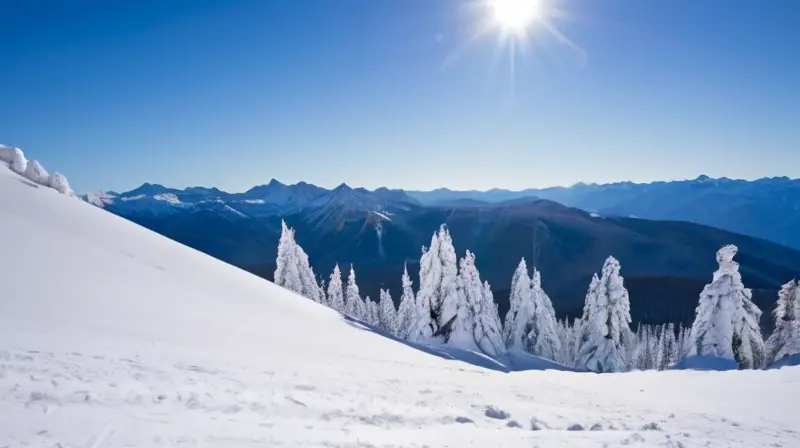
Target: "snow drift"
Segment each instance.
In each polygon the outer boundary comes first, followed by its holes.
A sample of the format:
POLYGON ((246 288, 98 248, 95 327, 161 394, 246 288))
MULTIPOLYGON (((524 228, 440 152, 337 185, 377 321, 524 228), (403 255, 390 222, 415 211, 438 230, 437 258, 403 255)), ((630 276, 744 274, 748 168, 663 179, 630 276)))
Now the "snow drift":
POLYGON ((797 441, 800 425, 791 409, 800 398, 800 369, 793 367, 767 371, 707 372, 641 372, 601 375, 552 371, 503 373, 424 353, 342 318, 341 314, 151 232, 93 206, 39 186, 0 165, 0 269, 0 446, 78 446, 95 447, 199 445, 227 447, 250 446, 334 447, 379 446, 609 446, 637 444, 644 446, 787 446, 797 441))

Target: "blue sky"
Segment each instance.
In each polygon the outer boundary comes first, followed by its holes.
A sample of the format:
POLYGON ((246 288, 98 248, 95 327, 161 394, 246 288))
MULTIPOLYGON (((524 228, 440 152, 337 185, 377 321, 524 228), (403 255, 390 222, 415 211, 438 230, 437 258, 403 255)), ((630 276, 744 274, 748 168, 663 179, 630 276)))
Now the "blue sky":
POLYGON ((800 3, 793 0, 543 0, 569 14, 551 23, 585 52, 586 58, 534 25, 529 54, 518 56, 514 83, 510 80, 508 52, 499 52, 493 34, 465 46, 478 20, 469 0, 10 0, 0 3, 0 56, 0 142, 23 148, 28 156, 68 175, 75 189, 127 190, 147 181, 178 187, 202 184, 239 192, 274 178, 289 183, 303 180, 329 187, 345 182, 354 186, 429 189, 445 186, 456 189, 520 188, 627 180, 681 179, 702 174, 746 178, 796 174, 800 161, 800 3), (457 60, 444 64, 461 47, 457 60))

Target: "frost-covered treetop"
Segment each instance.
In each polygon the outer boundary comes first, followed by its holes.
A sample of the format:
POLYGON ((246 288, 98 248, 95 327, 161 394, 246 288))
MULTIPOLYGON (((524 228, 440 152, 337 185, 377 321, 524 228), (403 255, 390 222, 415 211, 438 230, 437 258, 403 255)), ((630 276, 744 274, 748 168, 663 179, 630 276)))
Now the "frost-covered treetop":
POLYGON ((714 273, 714 281, 726 275, 730 275, 741 282, 741 276, 739 273, 739 264, 733 260, 739 249, 734 245, 728 245, 718 250, 716 258, 720 268, 714 273))

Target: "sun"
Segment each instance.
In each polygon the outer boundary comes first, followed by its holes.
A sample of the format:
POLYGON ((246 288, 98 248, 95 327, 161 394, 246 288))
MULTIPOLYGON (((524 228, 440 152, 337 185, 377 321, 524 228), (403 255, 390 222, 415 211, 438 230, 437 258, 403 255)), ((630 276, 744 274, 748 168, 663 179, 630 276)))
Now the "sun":
POLYGON ((541 0, 489 0, 488 5, 492 12, 493 18, 497 25, 505 32, 517 35, 524 34, 530 25, 540 18, 541 0))

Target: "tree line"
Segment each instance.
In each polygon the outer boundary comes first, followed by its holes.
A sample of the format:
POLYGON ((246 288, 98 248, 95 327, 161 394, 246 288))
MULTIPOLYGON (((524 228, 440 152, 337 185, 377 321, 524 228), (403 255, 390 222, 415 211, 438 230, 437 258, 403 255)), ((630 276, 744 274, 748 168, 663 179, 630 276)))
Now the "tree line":
POLYGON ((792 280, 781 288, 774 314, 776 326, 772 335, 765 342, 758 324, 763 312, 752 302, 751 291, 743 286, 738 264, 733 259, 737 251, 736 246, 725 246, 717 252, 718 269, 700 295, 693 326, 685 328, 671 324, 640 326, 634 332, 631 328, 630 302, 619 262, 611 256, 606 260, 599 275, 594 274, 588 289, 581 318, 557 320, 551 300, 542 288, 541 274, 535 267, 531 275, 523 257, 512 277, 509 310, 502 323, 488 282, 482 281, 475 263, 476 255, 468 250, 458 259, 448 228, 444 224, 433 234, 430 245, 422 248, 418 287, 415 292, 406 266, 402 278, 402 291, 397 309, 388 290, 381 290, 378 303, 359 293, 354 266, 350 266, 345 285, 338 263, 326 282, 318 281, 305 252, 296 242, 294 231, 283 221, 274 280, 277 285, 360 320, 401 339, 425 345, 448 345, 485 354, 498 360, 521 354, 535 355, 565 365, 599 373, 670 368, 686 357, 712 357, 735 361, 740 369, 758 369, 800 352, 800 282, 792 280))

